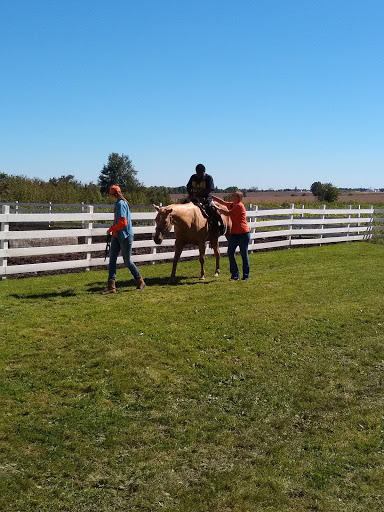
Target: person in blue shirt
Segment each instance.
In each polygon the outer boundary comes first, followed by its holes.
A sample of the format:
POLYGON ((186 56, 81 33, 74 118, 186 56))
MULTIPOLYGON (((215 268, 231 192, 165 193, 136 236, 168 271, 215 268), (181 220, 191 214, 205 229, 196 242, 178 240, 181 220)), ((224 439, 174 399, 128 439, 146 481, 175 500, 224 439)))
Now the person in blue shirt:
POLYGON ((109 188, 109 196, 115 202, 114 215, 114 225, 109 228, 107 233, 112 235, 109 257, 109 264, 108 285, 106 289, 100 293, 105 294, 117 293, 115 282, 117 263, 117 258, 121 250, 125 265, 130 271, 136 282, 136 290, 142 290, 146 285, 138 269, 131 259, 132 251, 132 245, 134 236, 132 226, 129 204, 122 194, 119 186, 114 185, 109 188))

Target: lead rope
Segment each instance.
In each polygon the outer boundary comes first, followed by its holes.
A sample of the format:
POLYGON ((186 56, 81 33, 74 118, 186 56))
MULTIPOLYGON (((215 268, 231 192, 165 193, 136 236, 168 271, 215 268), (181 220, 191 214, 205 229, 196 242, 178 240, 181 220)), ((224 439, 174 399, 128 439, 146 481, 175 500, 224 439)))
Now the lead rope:
POLYGON ((111 234, 107 234, 107 239, 105 251, 105 257, 104 261, 106 261, 106 260, 109 255, 110 250, 111 242, 112 235, 111 234))

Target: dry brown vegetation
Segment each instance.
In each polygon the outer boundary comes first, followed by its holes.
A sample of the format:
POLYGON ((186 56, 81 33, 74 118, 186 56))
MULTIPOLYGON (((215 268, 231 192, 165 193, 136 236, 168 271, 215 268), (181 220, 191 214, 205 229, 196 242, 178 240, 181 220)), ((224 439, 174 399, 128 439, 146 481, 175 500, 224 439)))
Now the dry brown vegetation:
MULTIPOLYGON (((302 203, 306 202, 311 203, 317 201, 310 191, 304 191, 292 190, 290 191, 265 191, 247 192, 244 202, 248 204, 259 204, 282 203, 293 203, 298 202, 302 203)), ((371 204, 384 203, 384 192, 372 192, 346 191, 340 194, 339 198, 339 202, 354 203, 367 203, 371 204)), ((172 202, 177 202, 186 196, 182 194, 171 194, 172 202)), ((229 196, 227 195, 229 194, 220 193, 216 194, 221 197, 229 196)))

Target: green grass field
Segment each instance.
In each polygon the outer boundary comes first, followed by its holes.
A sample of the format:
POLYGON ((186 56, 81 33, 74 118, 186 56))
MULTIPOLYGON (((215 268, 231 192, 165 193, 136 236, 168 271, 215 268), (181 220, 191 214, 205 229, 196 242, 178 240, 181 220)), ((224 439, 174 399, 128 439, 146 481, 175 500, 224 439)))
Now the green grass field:
POLYGON ((127 270, 118 270, 118 295, 100 296, 107 275, 106 271, 0 281, 1 411, 0 509, 9 512, 109 511, 238 512, 269 511, 380 512, 384 510, 383 472, 384 468, 384 245, 365 242, 251 254, 251 281, 229 282, 228 261, 223 257, 221 277, 213 279, 214 259, 207 259, 208 279, 199 283, 199 261, 182 262, 179 267, 180 282, 175 286, 166 285, 171 264, 140 267, 149 287, 137 293, 127 270))

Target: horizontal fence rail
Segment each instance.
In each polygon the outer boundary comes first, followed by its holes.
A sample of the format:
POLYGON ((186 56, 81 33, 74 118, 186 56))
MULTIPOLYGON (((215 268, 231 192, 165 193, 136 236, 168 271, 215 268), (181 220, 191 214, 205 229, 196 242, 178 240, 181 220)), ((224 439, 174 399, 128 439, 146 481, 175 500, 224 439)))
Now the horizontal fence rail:
MULTIPOLYGON (((95 267, 106 267, 109 259, 105 259, 106 231, 113 221, 113 205, 50 204, 5 203, 1 205, 0 222, 0 279, 13 275, 76 269, 88 270, 95 267)), ((384 238, 384 210, 356 208, 333 209, 296 208, 294 204, 289 208, 263 209, 250 205, 247 210, 247 218, 251 233, 250 252, 261 250, 298 246, 317 245, 341 242, 359 241, 372 238, 384 238)), ((153 240, 156 213, 151 206, 133 206, 131 215, 135 236, 133 244, 133 260, 137 263, 152 263, 173 259, 174 235, 164 239, 161 246, 157 246, 153 240)), ((199 253, 197 249, 188 246, 182 253, 182 258, 197 257, 199 253)), ((223 235, 219 240, 221 254, 227 254, 226 239, 223 235)), ((207 254, 214 253, 207 245, 207 254)), ((118 263, 123 264, 122 257, 118 257, 118 263)))

